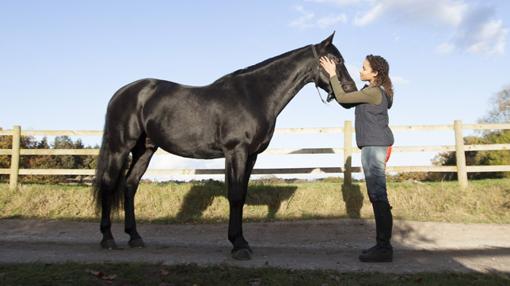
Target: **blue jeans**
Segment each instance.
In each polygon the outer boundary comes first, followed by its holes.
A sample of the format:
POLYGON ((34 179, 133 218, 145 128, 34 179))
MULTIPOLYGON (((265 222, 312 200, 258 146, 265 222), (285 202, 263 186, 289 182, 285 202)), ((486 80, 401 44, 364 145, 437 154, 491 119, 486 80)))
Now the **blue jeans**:
POLYGON ((387 146, 364 146, 361 151, 361 160, 363 171, 364 171, 366 184, 369 197, 371 203, 379 201, 389 203, 387 196, 385 169, 386 165, 386 159, 388 148, 387 146))

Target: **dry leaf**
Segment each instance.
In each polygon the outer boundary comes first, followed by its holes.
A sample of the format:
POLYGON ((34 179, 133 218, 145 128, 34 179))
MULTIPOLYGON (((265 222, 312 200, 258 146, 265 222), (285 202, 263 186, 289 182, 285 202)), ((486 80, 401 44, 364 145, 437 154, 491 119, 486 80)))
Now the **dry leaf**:
POLYGON ((100 279, 105 280, 109 280, 109 281, 113 280, 117 278, 117 275, 114 274, 108 275, 105 273, 101 271, 91 270, 92 269, 88 269, 84 271, 95 276, 100 279))

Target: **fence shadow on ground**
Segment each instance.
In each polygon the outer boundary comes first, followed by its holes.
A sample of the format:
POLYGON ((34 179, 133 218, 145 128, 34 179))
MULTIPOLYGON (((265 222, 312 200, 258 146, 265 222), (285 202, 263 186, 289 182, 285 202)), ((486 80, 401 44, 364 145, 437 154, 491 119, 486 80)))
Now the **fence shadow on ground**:
POLYGON ((342 184, 341 190, 343 199, 345 206, 347 217, 352 218, 361 218, 361 208, 363 207, 363 203, 364 197, 361 191, 361 187, 360 187, 359 183, 355 183, 351 184, 342 184))
POLYGON ((507 200, 503 205, 505 208, 510 209, 510 189, 506 189, 508 190, 505 190, 505 195, 507 199, 507 200))

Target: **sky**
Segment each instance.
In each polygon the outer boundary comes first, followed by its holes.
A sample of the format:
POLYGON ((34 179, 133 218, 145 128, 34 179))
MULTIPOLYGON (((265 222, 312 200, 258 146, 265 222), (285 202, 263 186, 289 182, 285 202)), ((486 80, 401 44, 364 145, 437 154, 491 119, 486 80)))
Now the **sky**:
MULTIPOLYGON (((1 97, 0 128, 9 129, 14 125, 21 125, 23 130, 102 130, 108 101, 118 88, 137 79, 150 77, 163 79, 188 85, 207 85, 223 75, 297 48, 320 42, 335 31, 334 43, 343 55, 350 73, 360 88, 359 71, 366 54, 382 55, 388 60, 395 89, 394 105, 390 112, 390 125, 451 124, 456 118, 466 123, 475 123, 489 112, 491 98, 510 83, 508 68, 510 64, 507 44, 510 14, 510 1, 424 0, 356 0, 204 1, 50 1, 0 1, 0 75, 1 97)), ((335 103, 323 104, 312 83, 302 89, 279 116, 276 127, 341 127, 345 120, 354 120, 353 110, 345 110, 335 103)), ((255 167, 314 166, 335 166, 342 160, 341 156, 304 155, 283 157, 261 156, 255 167)), ((275 134, 270 147, 341 147, 343 136, 304 136, 275 134)), ((453 144, 453 133, 439 132, 395 133, 396 146, 453 144)), ((150 168, 184 167, 222 167, 222 160, 201 161, 165 156, 153 160, 150 168)), ((393 165, 429 165, 432 154, 415 154, 403 153, 394 155, 393 165)), ((84 138, 85 143, 94 144, 100 138, 84 138)), ((354 165, 359 165, 359 158, 353 157, 354 165)))

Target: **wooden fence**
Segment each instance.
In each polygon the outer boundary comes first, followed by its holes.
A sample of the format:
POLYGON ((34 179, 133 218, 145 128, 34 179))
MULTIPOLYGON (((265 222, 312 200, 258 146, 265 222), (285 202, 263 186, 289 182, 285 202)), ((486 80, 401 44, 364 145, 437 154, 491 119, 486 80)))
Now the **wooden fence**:
MULTIPOLYGON (((456 151, 457 166, 388 166, 386 171, 393 172, 457 172, 459 183, 462 188, 468 185, 467 172, 510 172, 510 165, 484 166, 466 166, 465 151, 471 151, 510 150, 510 144, 486 144, 464 145, 463 130, 499 130, 510 129, 510 124, 464 124, 459 120, 455 120, 453 124, 445 125, 412 125, 390 126, 394 132, 420 131, 452 131, 455 138, 455 145, 429 146, 393 146, 393 152, 437 152, 456 151)), ((10 189, 16 189, 19 175, 94 175, 94 169, 19 169, 20 156, 31 155, 98 155, 100 149, 20 149, 21 136, 102 136, 102 131, 90 130, 75 131, 71 130, 32 130, 22 131, 20 126, 14 126, 12 130, 0 130, 0 135, 12 136, 12 149, 0 149, 0 155, 11 155, 11 168, 0 169, 0 174, 9 174, 10 189)), ((283 168, 273 169, 254 169, 252 174, 307 174, 328 173, 343 174, 345 183, 350 185, 353 172, 361 172, 361 168, 352 166, 352 154, 361 151, 353 143, 353 126, 351 121, 345 121, 343 128, 283 128, 275 130, 275 134, 314 134, 343 133, 344 143, 342 148, 275 148, 266 150, 263 155, 320 154, 343 154, 342 166, 338 167, 283 168)), ((146 173, 152 175, 203 175, 224 174, 224 169, 148 169, 146 173)), ((167 153, 159 149, 155 155, 167 153)))

